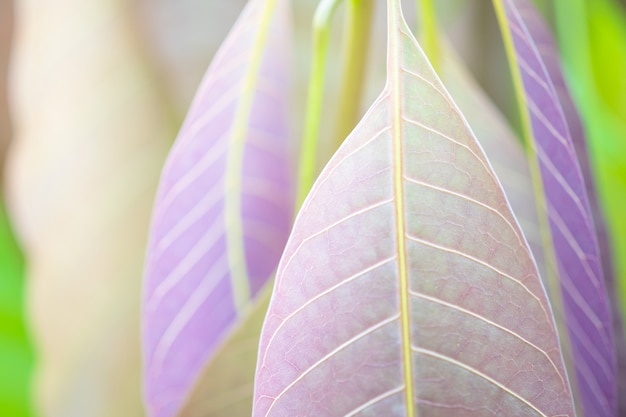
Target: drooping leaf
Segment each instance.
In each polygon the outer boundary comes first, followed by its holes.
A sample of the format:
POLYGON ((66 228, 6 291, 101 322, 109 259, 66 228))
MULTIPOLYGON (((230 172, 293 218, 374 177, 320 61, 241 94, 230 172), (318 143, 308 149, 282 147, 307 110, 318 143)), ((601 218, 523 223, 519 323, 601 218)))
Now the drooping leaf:
POLYGON ((156 190, 158 175, 173 133, 155 81, 142 57, 129 14, 129 2, 103 0, 44 3, 26 0, 17 0, 16 4, 16 29, 11 60, 11 106, 15 136, 8 154, 6 177, 7 205, 26 259, 27 305, 37 359, 34 380, 33 405, 38 416, 138 417, 143 414, 140 381, 139 307, 142 264, 147 239, 150 207, 156 190))
MULTIPOLYGON (((562 308, 556 300, 556 312, 567 328, 566 350, 571 352, 566 359, 570 364, 570 375, 585 415, 614 416, 616 407, 616 365, 611 310, 605 284, 594 224, 587 196, 585 183, 572 139, 555 86, 538 49, 539 44, 545 47, 549 33, 546 29, 537 31, 540 17, 527 0, 503 0, 506 25, 503 30, 509 31, 514 49, 510 55, 515 71, 519 71, 523 88, 523 101, 527 131, 532 133, 529 138, 540 176, 544 215, 549 224, 551 243, 547 257, 555 260, 558 269, 551 274, 557 274, 562 294, 553 294, 553 300, 562 299, 562 308)), ((560 69, 552 67, 558 74, 560 69)), ((551 51, 544 51, 549 56, 551 51)))
POLYGON ((550 306, 526 244, 495 175, 465 121, 417 45, 401 14, 399 1, 389 1, 388 81, 386 88, 320 175, 298 216, 277 273, 277 279, 261 338, 255 385, 254 416, 316 415, 455 416, 523 415, 574 416, 573 407, 550 306))
POLYGON ((163 171, 159 192, 154 210, 144 286, 144 383, 150 416, 169 417, 178 412, 206 365, 227 341, 240 320, 246 317, 258 293, 274 272, 290 229, 293 197, 288 159, 289 149, 287 126, 289 26, 288 2, 284 0, 251 0, 246 7, 209 68, 163 171))
POLYGON ((573 0, 566 2, 555 2, 559 41, 567 75, 573 95, 584 119, 586 129, 590 139, 589 145, 602 203, 609 225, 609 230, 614 253, 615 279, 623 301, 626 288, 626 257, 616 255, 626 251, 626 219, 623 215, 623 208, 626 203, 626 163, 622 155, 626 154, 626 141, 621 139, 626 136, 626 118, 623 113, 624 106, 613 106, 616 100, 607 100, 607 93, 615 98, 625 96, 621 92, 624 88, 623 79, 614 75, 626 72, 626 30, 624 26, 624 12, 614 2, 606 0, 573 0), (611 78, 613 83, 608 92, 606 86, 611 83, 611 78))
MULTIPOLYGON (((598 79, 610 79, 612 75, 626 72, 626 34, 623 10, 611 2, 603 0, 595 1, 574 0, 567 2, 555 2, 559 43, 569 85, 582 116, 589 141, 588 145, 595 175, 594 181, 600 196, 600 205, 607 221, 605 225, 601 215, 596 215, 592 193, 587 182, 590 204, 595 219, 607 287, 613 301, 613 314, 618 366, 618 392, 626 392, 626 341, 624 337, 623 316, 617 319, 626 288, 626 257, 618 255, 626 251, 626 219, 623 215, 623 209, 626 204, 626 161, 623 157, 626 153, 626 118, 620 114, 624 108, 614 108, 605 98, 601 86, 597 85, 598 79), (612 36, 593 35, 598 31, 612 36), (604 247, 608 244, 610 251, 604 247), (616 53, 607 52, 621 50, 616 53)), ((626 396, 618 395, 618 415, 626 417, 626 396)), ((618 95, 623 86, 614 85, 611 90, 618 95)), ((577 138, 573 135, 574 144, 579 152, 577 138)), ((586 180, 584 161, 580 163, 586 180)))
MULTIPOLYGON (((613 324, 614 339, 617 356, 618 372, 618 393, 626 388, 626 342, 619 304, 619 300, 614 273, 612 250, 609 240, 605 220, 598 199, 596 180, 591 169, 586 136, 579 114, 574 104, 564 77, 559 59, 559 53, 549 29, 541 17, 535 10, 530 9, 522 12, 525 17, 525 22, 531 33, 554 87, 561 105, 583 177, 596 232, 601 263, 607 290, 610 298, 613 324)), ((618 406, 626 413, 626 398, 623 398, 618 406)))

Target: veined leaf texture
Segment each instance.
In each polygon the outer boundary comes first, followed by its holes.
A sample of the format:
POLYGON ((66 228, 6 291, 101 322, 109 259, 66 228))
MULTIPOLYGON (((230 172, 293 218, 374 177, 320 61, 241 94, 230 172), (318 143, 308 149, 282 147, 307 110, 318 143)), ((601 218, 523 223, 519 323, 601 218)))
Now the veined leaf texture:
POLYGON ((511 54, 514 71, 518 71, 523 85, 523 110, 527 116, 525 123, 532 132, 530 146, 539 171, 543 196, 542 214, 549 224, 550 241, 545 247, 551 252, 546 257, 555 259, 556 269, 548 270, 561 287, 561 294, 554 294, 556 319, 564 324, 568 331, 562 334, 566 349, 566 363, 571 364, 570 378, 584 415, 611 417, 616 413, 616 362, 611 307, 605 284, 594 221, 587 196, 585 181, 579 162, 586 159, 586 154, 577 155, 570 128, 576 136, 581 134, 580 129, 566 92, 559 93, 555 87, 555 82, 562 91, 565 87, 560 69, 550 58, 557 51, 538 13, 528 0, 502 0, 506 20, 504 30, 509 32, 514 49, 511 54), (563 110, 563 103, 569 112, 569 126, 563 110), (548 67, 544 59, 548 59, 548 67))
POLYGON ((261 337, 255 390, 254 417, 298 415, 306 403, 307 414, 319 416, 411 416, 575 416, 552 312, 531 254, 495 174, 461 114, 421 52, 402 17, 400 1, 392 0, 389 4, 388 81, 383 92, 320 175, 299 214, 278 269, 276 283, 261 337))
POLYGON ((218 349, 248 316, 257 296, 274 273, 291 226, 293 195, 289 165, 288 104, 288 75, 290 28, 288 0, 252 0, 247 5, 208 69, 164 168, 154 209, 144 285, 144 377, 146 401, 151 417, 169 417, 178 413, 208 362, 212 361, 218 349))

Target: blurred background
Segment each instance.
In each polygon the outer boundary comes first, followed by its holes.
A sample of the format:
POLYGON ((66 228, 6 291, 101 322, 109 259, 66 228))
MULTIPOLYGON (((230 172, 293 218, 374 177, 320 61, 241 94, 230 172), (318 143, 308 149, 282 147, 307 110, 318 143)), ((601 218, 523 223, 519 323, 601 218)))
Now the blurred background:
MULTIPOLYGON (((58 0, 49 3, 33 0, 0 0, 0 291, 0 414, 8 416, 141 416, 139 318, 142 266, 152 201, 162 165, 207 66, 246 1, 240 0, 58 0)), ((585 124, 593 168, 611 240, 620 296, 626 292, 626 111, 626 0, 535 0, 559 39, 565 72, 585 124)), ((442 0, 437 2, 440 25, 485 91, 517 129, 518 123, 509 72, 491 2, 480 0, 442 0)), ((316 0, 294 0, 295 73, 293 133, 300 138, 310 57, 311 25, 316 0)), ((385 14, 383 0, 377 3, 362 110, 366 109, 384 83, 385 14)), ((338 89, 340 42, 331 42, 326 94, 331 104, 338 89)), ((334 19, 332 39, 341 39, 342 10, 334 19)), ((333 106, 328 106, 321 132, 322 140, 328 135, 333 106)), ((415 1, 406 2, 405 15, 416 28, 415 1)), ((330 143, 322 142, 321 166, 333 151, 330 143)))

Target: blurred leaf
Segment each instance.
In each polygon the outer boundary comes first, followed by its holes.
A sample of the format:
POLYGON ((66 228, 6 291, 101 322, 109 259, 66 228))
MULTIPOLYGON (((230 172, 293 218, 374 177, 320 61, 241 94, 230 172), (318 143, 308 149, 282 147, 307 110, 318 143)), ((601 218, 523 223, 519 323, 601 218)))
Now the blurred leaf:
MULTIPOLYGON (((601 208, 596 185, 597 181, 592 171, 588 147, 588 142, 581 118, 571 96, 562 71, 558 49, 548 27, 536 13, 526 13, 526 19, 528 23, 547 71, 553 83, 566 120, 584 180, 591 213, 593 217, 597 236, 602 268, 611 303, 611 307, 613 322, 614 340, 617 356, 618 374, 617 372, 618 383, 617 392, 623 392, 626 388, 626 340, 624 336, 623 320, 620 309, 613 263, 613 255, 604 214, 601 208)), ((621 415, 626 415, 626 398, 618 395, 618 405, 621 415)), ((618 76, 617 83, 621 82, 618 76)))
MULTIPOLYGON (((625 81, 623 75, 626 71, 626 39, 623 8, 608 0, 575 0, 567 1, 561 0, 555 2, 559 40, 564 57, 566 73, 576 103, 580 109, 589 139, 589 147, 601 204, 607 219, 607 230, 613 246, 615 273, 615 278, 623 317, 623 304, 626 299, 626 257, 620 255, 626 252, 626 218, 623 214, 626 206, 626 142, 626 119, 624 115, 624 108, 612 108, 606 99, 607 92, 601 93, 602 87, 596 84, 598 79, 607 79, 611 76, 615 76, 615 92, 619 95, 625 81), (611 33, 614 36, 603 36, 595 31, 611 33), (615 51, 613 57, 605 51, 615 51)), ((620 415, 626 415, 626 396, 620 395, 620 415)), ((626 374, 626 367, 621 363, 620 374, 626 374)), ((626 388, 626 384, 620 387, 620 393, 626 388)))
MULTIPOLYGON (((569 129, 552 79, 545 66, 538 47, 543 47, 545 55, 552 55, 544 49, 552 44, 550 36, 539 14, 528 0, 503 0, 506 21, 502 15, 503 34, 512 40, 510 58, 513 71, 519 71, 516 77, 523 85, 518 92, 525 125, 526 139, 536 161, 530 161, 540 175, 541 184, 537 189, 540 208, 545 219, 543 225, 549 222, 550 232, 546 260, 554 259, 559 270, 548 267, 548 274, 557 277, 561 290, 553 287, 552 302, 559 323, 563 320, 568 333, 561 333, 570 378, 585 415, 613 417, 616 406, 616 368, 611 309, 606 289, 593 219, 586 194, 585 184, 569 129)), ((551 68, 559 74, 559 68, 551 68)))
POLYGON ((592 67, 597 91, 602 99, 616 116, 622 120, 626 120, 626 78, 623 73, 626 68, 626 26, 626 19, 623 8, 611 1, 603 0, 587 1, 587 16, 589 28, 589 37, 592 67))
POLYGON ((243 316, 226 340, 215 353, 202 371, 178 415, 180 417, 250 417, 252 410, 252 400, 253 396, 255 367, 257 358, 258 345, 261 329, 272 291, 273 281, 269 281, 261 292, 253 307, 243 316))
MULTIPOLYGON (((612 109, 601 91, 602 87, 596 84, 599 79, 615 76, 615 92, 622 90, 626 71, 626 40, 623 9, 614 3, 606 0, 561 0, 555 2, 558 34, 567 78, 577 105, 581 112, 586 130, 596 185, 600 196, 600 204, 607 220, 607 231, 612 243, 614 279, 618 291, 612 294, 616 304, 615 309, 623 313, 620 325, 624 323, 623 304, 626 299, 626 257, 620 255, 626 252, 626 218, 623 214, 626 206, 626 143, 626 120, 623 116, 624 108, 612 109), (594 31, 609 32, 615 36, 593 35, 594 31), (607 50, 616 51, 614 56, 607 54, 607 50)), ((626 342, 623 338, 617 340, 619 381, 618 392, 626 392, 626 361, 624 357, 624 346, 626 342)), ((619 416, 626 416, 626 396, 618 395, 619 416)), ((625 332, 622 326, 621 336, 625 332)), ((615 333, 619 338, 620 332, 615 333)))
POLYGON ((30 0, 17 1, 15 47, 12 63, 12 88, 11 105, 16 136, 9 153, 7 176, 7 202, 26 255, 30 320, 38 358, 35 383, 37 412, 42 416, 136 417, 143 414, 140 382, 139 311, 141 273, 150 212, 160 168, 173 133, 153 79, 141 57, 129 14, 129 2, 67 0, 63 2, 46 3, 30 0))
POLYGON ((290 35, 289 3, 284 0, 252 0, 248 4, 209 68, 163 171, 159 193, 155 204, 144 286, 144 346, 146 401, 151 416, 168 417, 177 413, 206 364, 228 339, 238 321, 246 316, 260 290, 274 273, 290 229, 293 206, 292 175, 289 164, 288 100, 290 35))
POLYGON ((0 408, 4 415, 9 415, 13 417, 26 417, 31 415, 31 405, 30 384, 33 365, 33 355, 28 336, 26 332, 24 320, 24 277, 23 258, 15 240, 4 207, 4 202, 0 197, 0 370, 0 408))
POLYGON ((388 83, 384 91, 322 172, 303 206, 278 269, 276 283, 261 338, 255 385, 254 416, 296 416, 304 403, 310 416, 358 415, 412 416, 423 415, 480 416, 489 413, 485 408, 497 403, 497 415, 575 415, 550 307, 531 256, 501 188, 478 143, 413 38, 401 14, 399 0, 389 3, 388 83))

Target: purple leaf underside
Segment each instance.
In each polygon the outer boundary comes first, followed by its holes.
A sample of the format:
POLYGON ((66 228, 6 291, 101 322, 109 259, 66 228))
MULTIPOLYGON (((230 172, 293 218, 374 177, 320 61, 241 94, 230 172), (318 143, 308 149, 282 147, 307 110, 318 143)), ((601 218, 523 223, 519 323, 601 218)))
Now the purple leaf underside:
MULTIPOLYGON (((585 416, 614 416, 616 408, 616 367, 610 302, 607 295, 594 223, 578 158, 586 159, 586 155, 577 155, 570 129, 577 135, 581 134, 580 127, 570 115, 572 123, 568 126, 557 90, 566 88, 559 68, 554 66, 554 42, 537 12, 527 0, 504 0, 505 10, 514 45, 518 67, 522 77, 531 124, 547 209, 544 215, 548 217, 561 288, 563 311, 557 314, 559 320, 565 320, 571 348, 571 361, 575 369, 574 380, 585 416), (548 62, 548 67, 541 56, 542 51, 548 62)), ((567 111, 573 111, 571 103, 566 103, 567 111)))
POLYGON ((261 338, 255 385, 254 416, 316 415, 453 416, 575 416, 551 309, 528 247, 492 169, 464 119, 423 55, 402 17, 398 0, 389 3, 388 82, 383 92, 320 175, 298 217, 277 272, 277 280, 261 338))
MULTIPOLYGON (((611 249, 605 222, 599 203, 594 180, 591 168, 584 129, 580 117, 572 99, 564 78, 559 59, 558 50, 549 28, 536 10, 531 9, 520 13, 524 16, 525 23, 529 29, 555 89, 565 117, 584 180, 589 204, 594 221, 605 284, 610 297, 613 322, 613 326, 618 368, 618 392, 626 392, 626 340, 624 336, 623 323, 619 306, 618 293, 615 282, 611 249)), ((626 416, 626 396, 618 396, 618 415, 626 416)))
POLYGON ((281 0, 252 0, 247 5, 214 59, 199 89, 163 171, 154 210, 144 285, 144 379, 146 402, 151 417, 169 417, 177 413, 205 365, 249 308, 259 291, 273 274, 290 230, 293 195, 288 159, 288 135, 287 131, 289 24, 288 2, 281 0))

